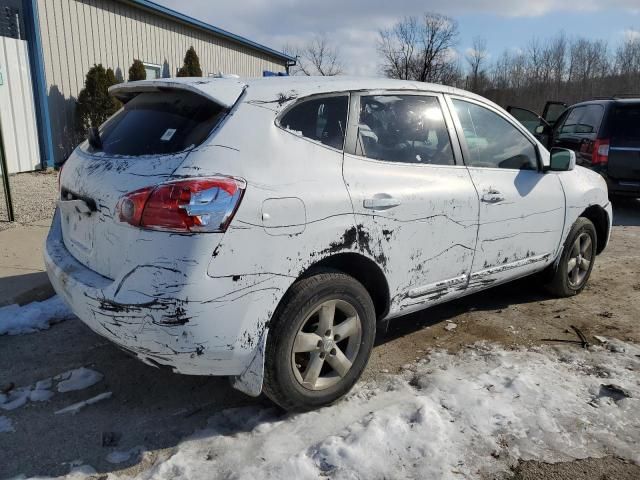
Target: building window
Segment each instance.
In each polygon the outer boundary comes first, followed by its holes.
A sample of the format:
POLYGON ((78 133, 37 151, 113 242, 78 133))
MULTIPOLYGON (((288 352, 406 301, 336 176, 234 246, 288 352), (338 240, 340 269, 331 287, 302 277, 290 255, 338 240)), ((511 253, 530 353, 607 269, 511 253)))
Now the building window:
POLYGON ((147 80, 160 78, 161 76, 161 72, 162 68, 161 65, 143 62, 146 74, 146 78, 147 80))

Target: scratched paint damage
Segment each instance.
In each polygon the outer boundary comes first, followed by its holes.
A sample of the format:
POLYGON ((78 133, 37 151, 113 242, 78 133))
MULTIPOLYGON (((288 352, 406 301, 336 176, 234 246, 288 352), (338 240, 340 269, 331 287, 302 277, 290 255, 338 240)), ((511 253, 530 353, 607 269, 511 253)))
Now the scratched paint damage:
MULTIPOLYGON (((233 386, 251 395, 261 394, 265 348, 271 317, 289 287, 318 262, 346 253, 368 259, 384 274, 389 290, 387 319, 465 295, 545 268, 557 258, 572 224, 589 206, 598 205, 612 213, 599 178, 585 170, 544 175, 543 179, 512 171, 498 175, 494 169, 468 169, 462 165, 444 166, 396 164, 392 166, 336 150, 279 128, 276 118, 297 100, 315 94, 368 89, 376 92, 425 90, 443 94, 472 95, 447 87, 386 80, 282 78, 254 80, 220 79, 170 79, 122 84, 112 90, 124 100, 144 89, 181 88, 201 95, 230 109, 224 121, 203 144, 176 154, 130 158, 88 153, 85 145, 77 148, 66 163, 60 182, 65 195, 55 216, 46 246, 45 259, 53 287, 88 326, 152 366, 165 366, 179 373, 230 376, 233 386), (248 186, 227 233, 179 234, 138 229, 118 221, 115 205, 125 193, 173 179, 227 175, 243 179, 248 186), (403 199, 400 207, 387 210, 365 209, 363 201, 383 191, 403 199), (535 187, 545 192, 528 203, 522 192, 535 187), (77 206, 90 200, 96 205, 83 214, 77 206)), ((544 163, 549 164, 548 153, 541 148, 544 163)))

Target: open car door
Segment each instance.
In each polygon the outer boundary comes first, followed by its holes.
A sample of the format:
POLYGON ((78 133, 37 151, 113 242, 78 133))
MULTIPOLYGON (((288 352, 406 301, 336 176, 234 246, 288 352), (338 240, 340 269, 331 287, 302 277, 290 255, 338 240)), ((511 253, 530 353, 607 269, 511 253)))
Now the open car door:
POLYGON ((559 101, 547 101, 542 114, 542 118, 552 127, 553 127, 560 116, 568 107, 569 105, 563 102, 559 101))
POLYGON ((551 131, 551 126, 543 117, 532 111, 521 107, 513 106, 508 106, 506 110, 530 132, 544 145, 548 145, 549 135, 551 131))
POLYGON ((565 111, 568 106, 566 103, 558 101, 547 101, 544 108, 542 116, 530 110, 516 106, 509 106, 505 109, 541 142, 541 143, 549 148, 549 142, 554 125, 561 114, 565 111))

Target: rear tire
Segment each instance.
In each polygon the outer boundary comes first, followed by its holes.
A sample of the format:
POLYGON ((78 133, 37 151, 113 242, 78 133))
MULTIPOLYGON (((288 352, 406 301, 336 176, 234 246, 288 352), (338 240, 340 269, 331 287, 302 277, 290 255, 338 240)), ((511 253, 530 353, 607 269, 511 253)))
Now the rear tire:
POLYGON ((547 291, 559 297, 568 297, 580 293, 586 285, 590 276, 595 261, 597 244, 597 234, 593 223, 585 217, 579 217, 573 226, 565 242, 561 257, 552 275, 550 282, 546 285, 547 291))
POLYGON ((352 277, 337 271, 321 272, 303 279, 294 284, 286 295, 272 320, 267 340, 263 391, 273 401, 285 410, 294 411, 308 410, 331 404, 346 394, 358 380, 367 363, 373 346, 376 333, 376 319, 374 305, 366 289, 352 277))

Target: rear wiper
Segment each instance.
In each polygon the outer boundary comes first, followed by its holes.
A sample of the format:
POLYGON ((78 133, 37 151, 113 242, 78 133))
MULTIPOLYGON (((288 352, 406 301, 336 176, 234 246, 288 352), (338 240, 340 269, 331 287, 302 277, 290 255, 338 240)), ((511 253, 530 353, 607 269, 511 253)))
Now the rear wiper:
POLYGON ((98 128, 96 127, 90 127, 88 131, 88 141, 92 148, 99 150, 103 150, 103 145, 98 128))

